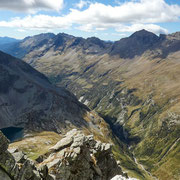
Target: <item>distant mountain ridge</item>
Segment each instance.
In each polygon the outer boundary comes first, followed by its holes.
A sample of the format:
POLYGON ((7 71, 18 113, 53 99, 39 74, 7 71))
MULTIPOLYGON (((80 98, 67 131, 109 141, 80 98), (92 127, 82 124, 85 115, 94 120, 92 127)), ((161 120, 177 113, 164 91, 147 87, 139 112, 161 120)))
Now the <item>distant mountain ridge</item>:
POLYGON ((6 37, 0 37, 0 45, 5 44, 12 43, 20 41, 20 40, 14 38, 6 37))
POLYGON ((5 45, 0 43, 0 50, 9 54, 18 58, 21 58, 30 51, 31 51, 33 47, 36 47, 39 43, 44 41, 45 43, 45 40, 55 36, 53 33, 45 33, 47 34, 42 34, 30 37, 30 36, 25 38, 22 40, 15 42, 10 43, 6 43, 5 45))
POLYGON ((161 57, 168 55, 172 51, 176 51, 180 50, 179 37, 179 32, 167 35, 162 35, 158 36, 154 34, 143 29, 134 33, 129 37, 120 39, 119 41, 112 42, 100 40, 100 39, 95 37, 91 37, 86 39, 79 37, 77 37, 63 33, 60 33, 56 35, 52 33, 45 33, 33 36, 27 37, 20 41, 14 41, 9 43, 5 46, 1 45, 5 41, 0 39, 0 49, 5 52, 19 58, 24 58, 26 55, 39 47, 46 45, 46 51, 53 47, 62 51, 69 48, 81 48, 85 53, 92 54, 103 54, 107 53, 112 56, 117 55, 121 57, 119 58, 131 59, 137 56, 142 55, 145 51, 149 50, 156 51, 157 47, 161 49, 161 57), (167 47, 167 45, 169 42, 171 46, 167 47))

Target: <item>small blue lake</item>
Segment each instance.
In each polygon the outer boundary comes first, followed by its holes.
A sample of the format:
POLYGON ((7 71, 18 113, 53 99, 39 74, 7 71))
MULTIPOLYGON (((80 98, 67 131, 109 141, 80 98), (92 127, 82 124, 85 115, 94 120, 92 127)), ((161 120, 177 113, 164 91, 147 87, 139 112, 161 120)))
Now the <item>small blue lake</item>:
POLYGON ((24 132, 23 128, 13 127, 10 127, 6 128, 0 129, 5 136, 11 141, 9 142, 13 142, 22 138, 24 134, 24 132))

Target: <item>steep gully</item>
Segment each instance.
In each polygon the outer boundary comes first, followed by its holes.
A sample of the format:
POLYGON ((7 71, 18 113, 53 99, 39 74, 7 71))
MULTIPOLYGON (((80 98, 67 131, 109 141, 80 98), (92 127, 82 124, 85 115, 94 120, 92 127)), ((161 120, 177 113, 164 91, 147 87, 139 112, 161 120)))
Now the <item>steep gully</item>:
MULTIPOLYGON (((132 140, 133 139, 129 139, 128 134, 128 132, 124 129, 122 125, 118 124, 115 125, 111 122, 110 117, 103 117, 103 115, 101 115, 110 126, 114 134, 122 141, 126 144, 129 150, 129 154, 130 152, 134 161, 137 166, 138 167, 148 175, 146 176, 148 176, 153 179, 156 180, 158 180, 158 178, 154 176, 148 171, 147 171, 143 165, 138 162, 132 149, 131 150, 132 146, 131 147, 130 143, 132 140)), ((177 141, 176 142, 177 144, 177 141)))
MULTIPOLYGON (((157 178, 150 173, 150 172, 145 169, 143 165, 138 162, 134 154, 134 152, 132 152, 133 157, 134 161, 137 165, 139 167, 151 177, 152 179, 157 180, 159 179, 157 178)), ((130 147, 129 148, 130 150, 130 147)))

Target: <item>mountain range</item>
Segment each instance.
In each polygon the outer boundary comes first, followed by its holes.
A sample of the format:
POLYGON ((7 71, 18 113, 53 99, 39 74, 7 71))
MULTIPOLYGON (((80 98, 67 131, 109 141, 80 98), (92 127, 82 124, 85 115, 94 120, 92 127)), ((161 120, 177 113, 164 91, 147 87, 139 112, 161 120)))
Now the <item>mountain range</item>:
MULTIPOLYGON (((144 169, 152 174, 152 178, 156 177, 163 180, 168 179, 179 179, 180 159, 179 155, 180 113, 179 109, 180 103, 180 36, 180 32, 167 35, 162 35, 158 36, 145 30, 141 30, 128 37, 115 42, 106 42, 94 37, 85 39, 80 37, 76 37, 62 33, 56 35, 51 33, 42 34, 26 38, 17 42, 10 43, 6 46, 0 46, 0 50, 22 59, 40 72, 46 75, 48 79, 28 66, 22 71, 20 77, 27 77, 23 75, 31 71, 38 73, 38 81, 43 93, 47 94, 48 101, 41 99, 43 106, 39 109, 46 112, 47 107, 55 95, 48 95, 52 90, 56 93, 65 94, 68 103, 64 102, 61 107, 64 113, 69 110, 69 105, 76 109, 70 116, 67 112, 63 117, 68 116, 71 122, 74 116, 78 119, 80 125, 86 126, 88 123, 83 120, 82 115, 85 112, 91 112, 89 109, 96 111, 109 125, 113 132, 127 149, 131 155, 131 159, 135 158, 138 167, 142 170, 142 164, 144 169), (59 87, 54 89, 49 83, 49 81, 59 87), (65 90, 64 87, 71 91, 74 95, 65 90), (81 116, 77 113, 82 111, 81 116), (76 96, 80 102, 74 97, 76 96), (67 106, 67 110, 63 108, 67 106)), ((30 80, 34 94, 39 93, 39 89, 36 93, 36 81, 37 75, 30 73, 30 80)), ((18 81, 17 74, 10 82, 15 93, 15 89, 24 89, 27 85, 17 85, 21 87, 14 87, 14 81, 18 81)), ((33 100, 30 108, 23 106, 22 112, 33 107, 37 110, 36 103, 36 95, 33 95, 33 100)), ((35 121, 35 127, 47 127, 46 124, 40 125, 35 121)), ((61 95, 57 95, 60 99, 56 101, 62 101, 61 95)), ((54 115, 60 113, 56 109, 54 115)), ((17 63, 23 62, 16 59, 17 63)), ((117 157, 122 161, 122 156, 117 157)), ((8 94, 8 98, 13 96, 8 94)), ((27 80, 19 80, 22 82, 27 80)), ((57 119, 56 123, 60 123, 57 119)))

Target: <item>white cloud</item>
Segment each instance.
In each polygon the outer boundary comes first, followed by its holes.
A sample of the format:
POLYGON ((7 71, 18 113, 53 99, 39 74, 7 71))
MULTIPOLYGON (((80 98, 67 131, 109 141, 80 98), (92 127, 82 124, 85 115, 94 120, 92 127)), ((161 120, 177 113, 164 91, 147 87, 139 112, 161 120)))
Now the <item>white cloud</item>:
POLYGON ((153 24, 133 24, 128 26, 122 25, 121 25, 117 28, 116 29, 117 32, 133 32, 138 31, 144 29, 148 30, 149 31, 153 32, 157 34, 167 34, 168 32, 168 30, 157 25, 153 24))
POLYGON ((18 32, 26 32, 26 30, 22 29, 17 29, 18 32))
MULTIPOLYGON (((91 4, 88 9, 87 9, 83 11, 77 10, 72 10, 70 14, 68 15, 72 20, 78 24, 80 24, 81 29, 86 29, 86 26, 89 26, 90 23, 92 28, 105 28, 117 26, 117 25, 126 23, 135 24, 143 24, 150 23, 150 24, 154 23, 171 22, 176 21, 179 19, 180 13, 180 6, 176 5, 169 5, 163 0, 141 0, 137 2, 127 2, 121 5, 115 6, 106 5, 99 3, 91 4)), ((89 32, 89 30, 91 29, 87 28, 89 32)))
POLYGON ((75 4, 75 8, 76 7, 79 9, 81 9, 90 3, 89 1, 80 0, 79 3, 75 4))
POLYGON ((112 36, 116 36, 125 37, 128 35, 124 33, 111 33, 112 36))
POLYGON ((0 0, 0 10, 6 10, 21 11, 33 13, 38 11, 41 10, 52 10, 59 11, 63 6, 63 0, 0 0))
POLYGON ((69 28, 71 25, 71 21, 67 21, 69 20, 67 18, 59 17, 44 15, 37 15, 33 16, 29 15, 22 19, 17 17, 18 18, 11 19, 13 20, 8 22, 4 21, 0 21, 0 27, 16 27, 22 29, 29 29, 33 30, 34 29, 38 30, 59 28, 64 29, 69 28))
MULTIPOLYGON (((176 5, 171 5, 167 4, 164 0, 140 0, 136 1, 126 2, 122 4, 116 6, 106 5, 99 3, 91 3, 88 8, 84 10, 70 9, 70 13, 66 15, 62 16, 56 16, 40 15, 28 16, 24 18, 16 18, 9 21, 0 21, 0 27, 16 27, 22 29, 55 29, 59 28, 63 29, 72 27, 73 25, 80 30, 89 32, 92 31, 101 31, 105 30, 109 28, 114 28, 118 32, 133 32, 144 28, 155 33, 167 33, 167 30, 155 24, 158 23, 178 21, 180 16, 180 6, 176 5)), ((26 0, 28 3, 33 4, 33 2, 40 2, 40 0, 26 0)), ((54 0, 46 0, 47 5, 54 0)), ((41 0, 41 2, 45 2, 45 0, 41 0)), ((56 2, 63 2, 61 1, 53 1, 56 2)), ((23 0, 16 0, 21 1, 23 0)))

